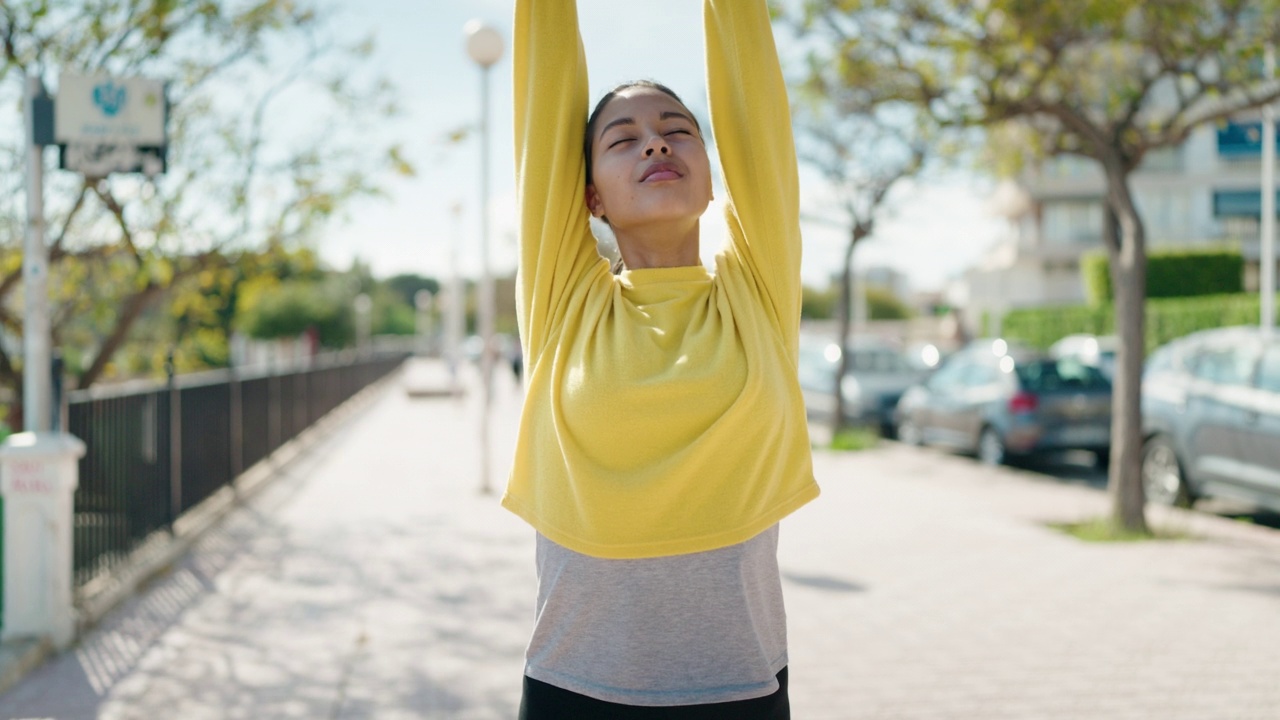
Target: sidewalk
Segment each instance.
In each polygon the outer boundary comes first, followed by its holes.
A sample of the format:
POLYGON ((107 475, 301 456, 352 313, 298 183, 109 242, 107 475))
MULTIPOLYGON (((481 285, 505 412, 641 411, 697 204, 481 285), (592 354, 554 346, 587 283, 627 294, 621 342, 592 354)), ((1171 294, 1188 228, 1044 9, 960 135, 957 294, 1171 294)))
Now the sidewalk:
MULTIPOLYGON (((780 553, 788 602, 794 718, 1007 718, 1276 718, 1280 692, 1280 532, 1179 512, 1154 514, 1201 537, 1194 541, 1088 545, 1044 528, 1041 522, 1100 514, 1107 501, 1098 491, 1044 481, 1017 471, 990 471, 962 458, 889 444, 867 453, 815 455, 823 496, 783 523, 780 553)), ((508 373, 500 373, 493 413, 494 495, 479 494, 478 392, 461 399, 408 396, 435 367, 417 365, 344 429, 282 469, 279 478, 202 539, 187 559, 109 617, 74 649, 35 671, 0 699, 0 718, 183 718, 514 718, 535 593, 532 530, 496 505, 513 445, 520 396, 508 373)))

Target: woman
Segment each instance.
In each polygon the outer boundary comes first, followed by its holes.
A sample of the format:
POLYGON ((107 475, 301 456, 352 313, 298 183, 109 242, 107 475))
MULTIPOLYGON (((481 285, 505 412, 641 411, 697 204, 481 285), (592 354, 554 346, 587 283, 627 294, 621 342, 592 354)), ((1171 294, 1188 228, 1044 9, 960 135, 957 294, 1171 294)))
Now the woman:
POLYGON ((574 0, 517 0, 515 28, 515 123, 521 245, 517 298, 528 389, 513 470, 503 504, 537 529, 538 601, 534 633, 528 648, 522 718, 787 717, 785 618, 776 554, 779 520, 817 495, 796 365, 801 290, 797 179, 788 105, 764 0, 704 0, 710 110, 725 180, 730 241, 711 274, 699 261, 698 221, 712 198, 711 174, 701 127, 675 94, 654 83, 628 84, 601 99, 583 131, 588 86, 574 0), (626 267, 616 276, 596 251, 589 216, 610 224, 626 267))

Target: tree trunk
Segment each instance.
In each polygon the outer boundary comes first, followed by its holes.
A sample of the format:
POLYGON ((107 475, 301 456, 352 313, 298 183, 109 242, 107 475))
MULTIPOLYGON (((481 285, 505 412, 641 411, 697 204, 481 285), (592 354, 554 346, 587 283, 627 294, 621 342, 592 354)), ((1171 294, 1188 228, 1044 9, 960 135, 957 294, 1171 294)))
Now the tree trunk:
POLYGON ((869 234, 869 229, 858 223, 854 224, 845 253, 841 277, 839 300, 837 307, 837 333, 836 342, 841 351, 837 362, 833 388, 834 406, 832 417, 830 421, 831 435, 833 439, 846 425, 844 416, 846 401, 843 390, 843 379, 849 368, 849 353, 852 344, 850 339, 852 324, 852 317, 855 280, 853 269, 853 261, 856 245, 869 234))
POLYGON ((154 298, 160 295, 164 288, 153 284, 148 285, 128 299, 120 310, 115 327, 99 349, 98 353, 90 367, 77 378, 77 388, 85 388, 97 381, 118 349, 123 344, 135 322, 154 298))
POLYGON ((1107 168, 1108 198, 1104 233, 1108 248, 1114 302, 1115 326, 1119 341, 1113 384, 1111 442, 1108 486, 1111 502, 1111 517, 1116 526, 1125 530, 1144 533, 1148 531, 1145 515, 1145 500, 1141 474, 1143 440, 1141 410, 1141 378, 1144 358, 1146 266, 1145 231, 1129 189, 1127 172, 1107 168))

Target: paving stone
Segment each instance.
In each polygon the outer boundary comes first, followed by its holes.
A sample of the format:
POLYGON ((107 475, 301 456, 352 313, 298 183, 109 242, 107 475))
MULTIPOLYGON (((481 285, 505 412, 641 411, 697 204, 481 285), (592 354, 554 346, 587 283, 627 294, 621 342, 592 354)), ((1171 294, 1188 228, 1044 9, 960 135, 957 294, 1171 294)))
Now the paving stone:
MULTIPOLYGON (((788 611, 794 717, 805 720, 1193 719, 1275 718, 1280 691, 1280 533, 1193 513, 1152 510, 1153 521, 1187 529, 1198 540, 1089 545, 1046 528, 1045 523, 1101 516, 1108 501, 1098 490, 1046 481, 1026 471, 986 468, 962 457, 890 444, 852 455, 817 451, 814 462, 824 495, 783 523, 780 551, 788 611)), ((44 665, 0 698, 0 718, 184 718, 513 718, 518 701, 523 652, 532 623, 535 585, 532 531, 496 504, 511 457, 521 395, 508 376, 499 374, 492 414, 492 494, 480 494, 479 398, 473 377, 461 398, 418 391, 442 384, 440 365, 417 364, 347 426, 279 471, 278 477, 201 540, 187 559, 111 615, 73 650, 44 665)))

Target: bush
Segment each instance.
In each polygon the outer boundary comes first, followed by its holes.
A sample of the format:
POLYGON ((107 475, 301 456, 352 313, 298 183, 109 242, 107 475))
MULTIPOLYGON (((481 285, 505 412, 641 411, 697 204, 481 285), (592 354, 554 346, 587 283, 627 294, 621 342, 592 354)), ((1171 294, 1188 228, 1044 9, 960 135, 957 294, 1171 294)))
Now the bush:
MULTIPOLYGON (((1146 302, 1146 319, 1145 348, 1147 353, 1172 340, 1200 330, 1228 326, 1257 324, 1260 319, 1260 302, 1258 294, 1238 294, 1180 298, 1153 299, 1146 302)), ((1066 335, 1081 333, 1101 335, 1114 334, 1114 308, 1110 304, 1101 306, 1065 306, 1011 311, 1004 317, 1002 327, 1004 336, 1044 350, 1066 335)))
POLYGON ((297 337, 312 327, 316 328, 321 346, 329 348, 348 347, 355 339, 354 315, 348 295, 318 283, 289 281, 263 294, 246 310, 241 312, 237 322, 250 337, 258 339, 271 339, 297 337))
MULTIPOLYGON (((1147 298, 1175 298, 1242 293, 1243 287, 1244 259, 1238 249, 1221 248, 1181 251, 1162 251, 1147 253, 1147 298)), ((1098 306, 1110 303, 1113 299, 1108 257, 1106 253, 1090 253, 1082 259, 1081 268, 1089 304, 1098 306)))
POLYGON ((818 290, 805 285, 802 289, 802 301, 801 316, 805 319, 830 319, 834 316, 834 312, 838 297, 838 291, 834 284, 824 290, 818 290))
POLYGON ((888 320, 905 319, 911 317, 912 313, 909 307, 902 302, 897 296, 890 291, 875 287, 866 289, 866 297, 869 320, 888 320))

